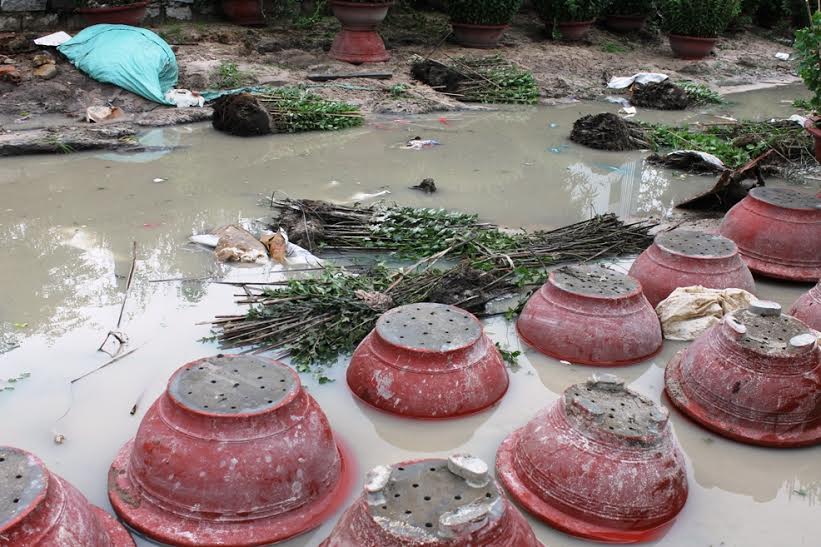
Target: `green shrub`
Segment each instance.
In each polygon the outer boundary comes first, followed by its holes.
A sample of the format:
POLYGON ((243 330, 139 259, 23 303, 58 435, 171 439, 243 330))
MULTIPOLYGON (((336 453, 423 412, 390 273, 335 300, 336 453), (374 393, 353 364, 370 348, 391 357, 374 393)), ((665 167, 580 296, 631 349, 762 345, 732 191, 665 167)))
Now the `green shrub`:
POLYGON ((452 21, 458 23, 493 25, 507 25, 520 8, 522 0, 447 0, 447 10, 452 21))
POLYGON ((540 17, 549 27, 557 22, 574 22, 587 21, 596 18, 601 12, 604 4, 604 0, 533 0, 533 3, 540 17))
POLYGON ((796 31, 794 47, 799 59, 799 74, 812 95, 810 105, 817 111, 821 111, 821 55, 818 50, 821 46, 821 12, 816 12, 809 27, 796 31))
POLYGON ((654 7, 654 0, 610 0, 604 9, 604 12, 609 15, 649 15, 654 7))
POLYGON ((740 10, 740 0, 660 0, 659 4, 665 30, 675 34, 697 37, 714 38, 718 36, 738 14, 740 10))

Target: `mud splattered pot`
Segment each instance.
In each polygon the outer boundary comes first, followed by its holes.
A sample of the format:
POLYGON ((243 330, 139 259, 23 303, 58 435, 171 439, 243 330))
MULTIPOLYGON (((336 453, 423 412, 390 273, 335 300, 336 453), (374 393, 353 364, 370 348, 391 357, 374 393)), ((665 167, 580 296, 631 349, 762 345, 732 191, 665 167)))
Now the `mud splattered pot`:
POLYGON ((762 275, 788 280, 815 282, 821 277, 821 197, 788 188, 761 187, 755 188, 726 214, 719 229, 721 234, 733 240, 738 246, 740 253, 751 270, 762 275))
POLYGON ((544 354, 574 363, 594 365, 624 365, 644 360, 659 351, 663 342, 662 333, 658 318, 642 292, 642 288, 636 280, 601 266, 571 266, 552 272, 547 283, 534 293, 524 308, 517 323, 519 334, 529 344, 544 354))
POLYGON ((675 356, 667 366, 665 374, 666 393, 675 406, 686 415, 703 426, 723 436, 745 443, 777 447, 803 446, 821 443, 821 355, 815 337, 805 325, 792 317, 780 314, 780 307, 774 303, 760 303, 748 309, 732 313, 675 356))
POLYGON ((460 453, 447 459, 430 459, 377 467, 367 475, 363 493, 346 512, 321 547, 493 547, 541 547, 529 525, 521 514, 503 495, 489 474, 488 466, 480 459, 460 453))
POLYGON ((129 525, 155 541, 175 545, 209 545, 244 546, 268 544, 283 540, 318 526, 342 504, 350 486, 350 463, 341 453, 326 418, 317 404, 302 388, 296 372, 277 361, 249 356, 218 356, 188 363, 173 375, 164 394, 149 409, 134 440, 125 445, 113 462, 109 476, 109 496, 114 509, 129 525))
POLYGON ((741 258, 734 242, 719 235, 687 230, 674 230, 658 234, 652 244, 634 262, 628 274, 640 282, 645 295, 653 307, 666 298, 677 288, 698 285, 714 289, 737 288, 755 293, 754 281, 750 271, 741 258))
POLYGON ((347 382, 353 393, 362 400, 378 408, 395 414, 419 418, 445 418, 475 413, 497 402, 506 392, 509 382, 506 368, 495 346, 483 332, 481 324, 473 315, 456 307, 439 304, 422 303, 394 308, 380 317, 375 328, 360 344, 353 354, 347 373, 347 382))
POLYGON ((17 547, 41 546, 46 547, 75 545, 101 547, 134 547, 134 542, 128 532, 110 515, 101 509, 90 504, 80 492, 60 477, 51 473, 40 460, 33 455, 20 449, 0 446, 0 546, 17 547))
POLYGON ((514 499, 537 517, 561 531, 592 540, 616 543, 631 543, 655 539, 664 534, 685 504, 688 489, 683 457, 670 429, 666 410, 625 387, 622 380, 606 373, 568 388, 557 402, 539 413, 524 427, 516 431, 504 440, 497 454, 497 476, 514 499))
POLYGON ((821 332, 821 280, 820 282, 798 299, 790 309, 789 314, 803 322, 811 328, 821 332))

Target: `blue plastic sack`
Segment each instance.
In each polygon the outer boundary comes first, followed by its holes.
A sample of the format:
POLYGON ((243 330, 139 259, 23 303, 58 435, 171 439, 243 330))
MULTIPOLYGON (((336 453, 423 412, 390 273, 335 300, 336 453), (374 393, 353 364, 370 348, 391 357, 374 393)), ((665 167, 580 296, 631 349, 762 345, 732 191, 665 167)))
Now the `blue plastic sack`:
POLYGON ((178 80, 178 70, 175 55, 166 42, 153 32, 142 28, 125 25, 100 24, 87 27, 70 40, 59 46, 58 50, 63 54, 80 70, 95 80, 116 85, 152 101, 163 104, 174 104, 163 97, 167 91, 175 86, 178 80))

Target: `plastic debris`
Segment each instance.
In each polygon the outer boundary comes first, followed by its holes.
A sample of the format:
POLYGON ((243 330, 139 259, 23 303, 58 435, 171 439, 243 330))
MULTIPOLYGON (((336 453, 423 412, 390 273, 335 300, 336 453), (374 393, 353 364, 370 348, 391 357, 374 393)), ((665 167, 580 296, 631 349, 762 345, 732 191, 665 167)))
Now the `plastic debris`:
POLYGON ((628 77, 612 77, 608 84, 608 88, 615 89, 624 89, 629 87, 636 83, 643 85, 649 83, 656 83, 664 81, 668 79, 667 74, 657 73, 640 72, 628 77))
POLYGON ((659 164, 669 168, 682 170, 692 173, 712 173, 725 171, 726 167, 719 158, 711 154, 705 152, 693 150, 677 150, 662 156, 654 154, 647 158, 648 163, 659 164))
POLYGON ((121 108, 108 106, 91 106, 86 109, 86 121, 89 122, 98 123, 115 120, 123 117, 125 113, 121 108))
POLYGON ((734 311, 748 307, 756 299, 753 294, 745 290, 733 288, 723 289, 712 289, 701 286, 692 286, 676 288, 672 294, 656 306, 656 312, 660 320, 665 339, 687 341, 695 339, 709 328, 720 322, 725 315, 734 311))
POLYGON ((34 44, 42 46, 50 46, 54 47, 59 46, 68 41, 72 38, 69 34, 63 31, 59 31, 54 33, 43 36, 34 40, 34 44))
POLYGON ((626 118, 634 117, 637 113, 637 111, 636 107, 632 106, 627 106, 629 107, 624 107, 619 110, 619 114, 623 115, 626 118))
POLYGON ((776 58, 783 61, 788 61, 790 58, 790 54, 785 52, 779 52, 775 54, 776 58))
POLYGON ((403 148, 411 150, 420 150, 437 146, 441 145, 441 143, 433 139, 420 139, 422 138, 417 136, 408 141, 403 148))
POLYGON ((215 230, 213 233, 219 236, 219 240, 215 250, 216 255, 219 260, 223 262, 241 262, 246 263, 263 262, 267 262, 268 258, 268 252, 264 245, 250 233, 242 228, 234 225, 228 225, 215 230))
POLYGON ((203 107, 205 103, 205 98, 198 93, 185 89, 171 89, 165 93, 165 99, 169 102, 175 104, 178 108, 195 107, 203 107))
POLYGON ((611 103, 620 105, 626 108, 631 106, 631 104, 627 98, 623 97, 612 96, 608 96, 604 99, 611 103))
POLYGON ((360 192, 356 193, 349 198, 348 202, 357 202, 365 200, 372 199, 386 195, 392 194, 389 190, 383 190, 373 193, 368 193, 360 192))

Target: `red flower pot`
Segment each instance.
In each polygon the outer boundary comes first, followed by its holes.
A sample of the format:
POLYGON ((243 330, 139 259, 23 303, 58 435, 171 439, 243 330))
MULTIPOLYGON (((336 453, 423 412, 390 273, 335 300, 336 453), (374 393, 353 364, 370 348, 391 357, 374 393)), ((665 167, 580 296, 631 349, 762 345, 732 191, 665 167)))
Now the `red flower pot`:
POLYGON ((205 545, 248 546, 274 543, 310 530, 329 518, 343 503, 350 485, 350 463, 340 450, 326 418, 316 402, 302 388, 295 371, 279 362, 258 357, 225 355, 198 360, 181 367, 170 379, 166 390, 147 412, 133 441, 127 443, 114 460, 109 473, 109 497, 116 512, 133 528, 155 541, 172 545, 197 546, 205 545))
POLYGON ((670 429, 666 410, 644 397, 624 387, 623 382, 614 376, 606 374, 568 388, 557 402, 540 412, 526 425, 506 438, 497 452, 497 476, 514 499, 541 520, 566 533, 597 541, 627 543, 653 540, 663 535, 686 502, 688 490, 684 460, 670 429))
POLYGON ((573 22, 558 22, 557 25, 561 35, 562 39, 569 41, 579 41, 585 38, 587 35, 594 22, 593 19, 589 21, 573 22))
POLYGON ((334 14, 341 24, 343 28, 336 36, 328 55, 336 59, 356 64, 371 62, 383 62, 390 59, 390 55, 386 50, 382 39, 376 29, 386 16, 392 2, 376 2, 372 3, 358 2, 348 2, 340 0, 331 0, 331 4, 334 14))
POLYGON ((789 314, 803 322, 811 328, 817 331, 821 331, 821 280, 820 282, 812 288, 798 299, 790 309, 789 314))
POLYGON ((0 446, 0 545, 12 547, 45 547, 80 546, 133 547, 135 543, 125 528, 110 515, 98 507, 91 505, 79 491, 63 479, 49 471, 40 459, 32 454, 16 448, 0 446))
POLYGON ((646 15, 621 15, 611 14, 606 16, 606 24, 607 28, 616 32, 625 33, 638 31, 642 29, 646 21, 647 17, 646 15))
POLYGON ((804 126, 807 131, 814 138, 814 154, 817 161, 821 162, 821 130, 815 125, 819 122, 819 118, 815 117, 811 117, 806 120, 804 126))
POLYGON ((794 447, 821 443, 821 353, 816 342, 816 338, 804 324, 792 317, 780 314, 780 307, 772 302, 734 312, 699 337, 686 349, 680 352, 668 363, 665 374, 665 390, 669 398, 680 411, 699 424, 721 435, 744 443, 776 447, 794 447))
POLYGON ((416 547, 541 547, 531 528, 523 516, 504 496, 489 474, 488 467, 483 461, 468 455, 455 455, 447 459, 431 459, 406 462, 390 466, 378 466, 367 475, 363 493, 345 513, 321 547, 416 547))
POLYGON ((821 277, 821 198, 789 188, 758 187, 751 190, 744 199, 727 212, 718 231, 736 243, 742 257, 752 271, 770 277, 796 281, 817 282, 821 277))
POLYGON ((454 37, 457 43, 463 46, 473 48, 489 49, 497 47, 499 40, 509 25, 484 25, 452 22, 451 25, 454 37))
POLYGON ((145 15, 149 1, 144 1, 122 6, 100 7, 76 8, 75 12, 81 15, 86 22, 90 25, 103 24, 120 24, 136 26, 140 24, 145 15))
POLYGON ((661 327, 656 313, 642 293, 642 288, 634 279, 600 266, 570 266, 551 272, 548 282, 532 295, 518 319, 517 326, 520 336, 539 351, 554 358, 580 364, 597 365, 622 365, 634 363, 648 358, 660 350, 663 342, 661 327))
POLYGON ((497 402, 505 393, 509 383, 507 371, 495 346, 483 332, 482 326, 473 315, 456 307, 429 303, 422 303, 393 308, 380 317, 375 328, 356 348, 347 371, 347 382, 353 393, 367 403, 387 412, 415 418, 447 418, 475 413, 497 402))
POLYGON ((221 0, 222 12, 234 23, 245 26, 260 26, 266 24, 262 2, 261 0, 221 0))
POLYGON ((645 295, 653 307, 666 298, 677 288, 698 285, 713 289, 739 288, 755 293, 755 287, 752 275, 739 254, 737 247, 731 240, 718 235, 686 230, 675 230, 661 233, 656 236, 653 244, 636 259, 630 269, 629 274, 640 282, 645 295))
POLYGON ((669 34, 669 40, 670 46, 675 56, 682 59, 689 60, 700 60, 710 55, 717 41, 717 38, 710 38, 686 36, 674 34, 669 34))

